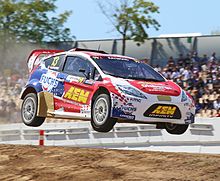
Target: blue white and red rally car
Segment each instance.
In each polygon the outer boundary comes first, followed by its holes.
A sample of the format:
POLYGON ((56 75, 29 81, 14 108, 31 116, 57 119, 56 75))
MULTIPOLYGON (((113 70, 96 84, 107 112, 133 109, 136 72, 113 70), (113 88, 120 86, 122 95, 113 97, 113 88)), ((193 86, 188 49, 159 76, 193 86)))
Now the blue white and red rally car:
POLYGON ((187 129, 189 124, 194 123, 195 108, 194 103, 190 95, 173 82, 166 79, 147 64, 141 63, 136 59, 125 56, 109 54, 102 51, 83 49, 76 48, 68 51, 50 50, 34 50, 28 58, 28 66, 30 73, 29 79, 21 94, 23 101, 21 111, 23 123, 29 126, 40 126, 44 121, 46 117, 91 120, 91 124, 94 130, 101 132, 109 132, 117 122, 156 124, 158 129, 165 129, 172 134, 183 134, 187 129))

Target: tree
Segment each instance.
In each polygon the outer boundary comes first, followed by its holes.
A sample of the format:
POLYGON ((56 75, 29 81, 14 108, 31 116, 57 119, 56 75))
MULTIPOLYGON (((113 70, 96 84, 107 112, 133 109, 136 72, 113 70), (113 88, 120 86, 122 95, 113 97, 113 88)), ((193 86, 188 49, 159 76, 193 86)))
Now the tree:
MULTIPOLYGON (((53 14, 57 8, 55 5, 56 0, 0 0, 0 49, 1 59, 0 57, 1 64, 0 69, 2 70, 7 67, 7 68, 12 67, 16 63, 12 61, 18 61, 18 57, 22 55, 25 56, 27 48, 27 44, 32 43, 37 47, 41 47, 45 41, 71 41, 75 37, 71 36, 70 28, 65 28, 64 25, 71 13, 71 11, 67 11, 54 17, 53 14)), ((33 46, 30 44, 29 49, 33 46)))
POLYGON ((63 25, 72 12, 66 11, 56 17, 49 17, 48 14, 50 12, 55 12, 56 8, 55 4, 56 0, 1 0, 0 3, 0 36, 6 37, 6 41, 13 38, 15 40, 19 42, 25 41, 34 42, 40 43, 44 41, 63 41, 72 40, 73 37, 71 37, 69 28, 64 28, 63 25))
POLYGON ((211 35, 220 35, 220 28, 219 27, 216 29, 211 31, 211 35))
POLYGON ((159 29, 160 25, 156 19, 152 18, 151 14, 155 13, 159 13, 159 7, 157 6, 152 2, 144 0, 118 0, 118 4, 108 1, 108 2, 103 4, 103 3, 99 1, 98 4, 102 12, 109 20, 113 25, 115 29, 122 37, 122 52, 123 56, 125 54, 126 44, 126 40, 131 39, 132 39, 138 43, 143 43, 148 37, 148 33, 147 35, 146 29, 152 27, 156 29, 157 30, 159 29))

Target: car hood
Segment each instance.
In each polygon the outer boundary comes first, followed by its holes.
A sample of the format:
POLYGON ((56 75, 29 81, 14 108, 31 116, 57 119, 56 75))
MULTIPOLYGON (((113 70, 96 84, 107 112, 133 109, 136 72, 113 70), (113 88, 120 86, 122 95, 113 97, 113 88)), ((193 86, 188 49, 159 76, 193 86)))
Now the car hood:
POLYGON ((181 88, 178 85, 171 81, 159 82, 150 82, 146 81, 132 80, 127 80, 127 82, 128 82, 133 86, 146 93, 151 94, 162 95, 175 96, 179 96, 181 92, 181 88))
POLYGON ((158 95, 177 96, 179 96, 181 93, 182 89, 175 83, 171 81, 167 80, 163 82, 159 82, 147 81, 139 80, 125 79, 112 76, 107 76, 109 77, 112 84, 117 87, 117 85, 125 86, 129 86, 130 85, 138 89, 143 92, 150 94, 158 95))

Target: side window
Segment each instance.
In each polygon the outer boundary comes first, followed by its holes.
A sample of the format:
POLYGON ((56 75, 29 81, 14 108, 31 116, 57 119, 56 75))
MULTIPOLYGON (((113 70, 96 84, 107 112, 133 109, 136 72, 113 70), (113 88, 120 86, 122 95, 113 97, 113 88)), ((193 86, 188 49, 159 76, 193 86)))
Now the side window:
POLYGON ((101 76, 97 69, 95 69, 94 78, 95 81, 99 81, 101 77, 101 76))
POLYGON ((76 76, 85 77, 85 76, 82 72, 78 71, 81 69, 85 70, 85 73, 92 73, 94 69, 94 67, 90 62, 79 57, 74 57, 70 56, 66 58, 66 60, 63 71, 65 73, 76 76))
POLYGON ((54 70, 58 70, 61 63, 64 57, 64 55, 58 55, 60 56, 55 56, 47 59, 45 60, 45 64, 46 68, 53 69, 54 70))

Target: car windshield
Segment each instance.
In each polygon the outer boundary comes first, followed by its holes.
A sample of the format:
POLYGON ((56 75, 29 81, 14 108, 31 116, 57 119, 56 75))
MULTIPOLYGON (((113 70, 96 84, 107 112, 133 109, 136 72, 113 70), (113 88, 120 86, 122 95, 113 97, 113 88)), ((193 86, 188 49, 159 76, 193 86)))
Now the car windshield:
POLYGON ((105 74, 111 75, 117 77, 122 77, 120 78, 139 80, 153 81, 162 82, 166 80, 161 76, 161 75, 148 65, 143 63, 137 62, 134 61, 134 60, 118 57, 120 58, 110 57, 92 57, 94 61, 95 61, 105 74))

